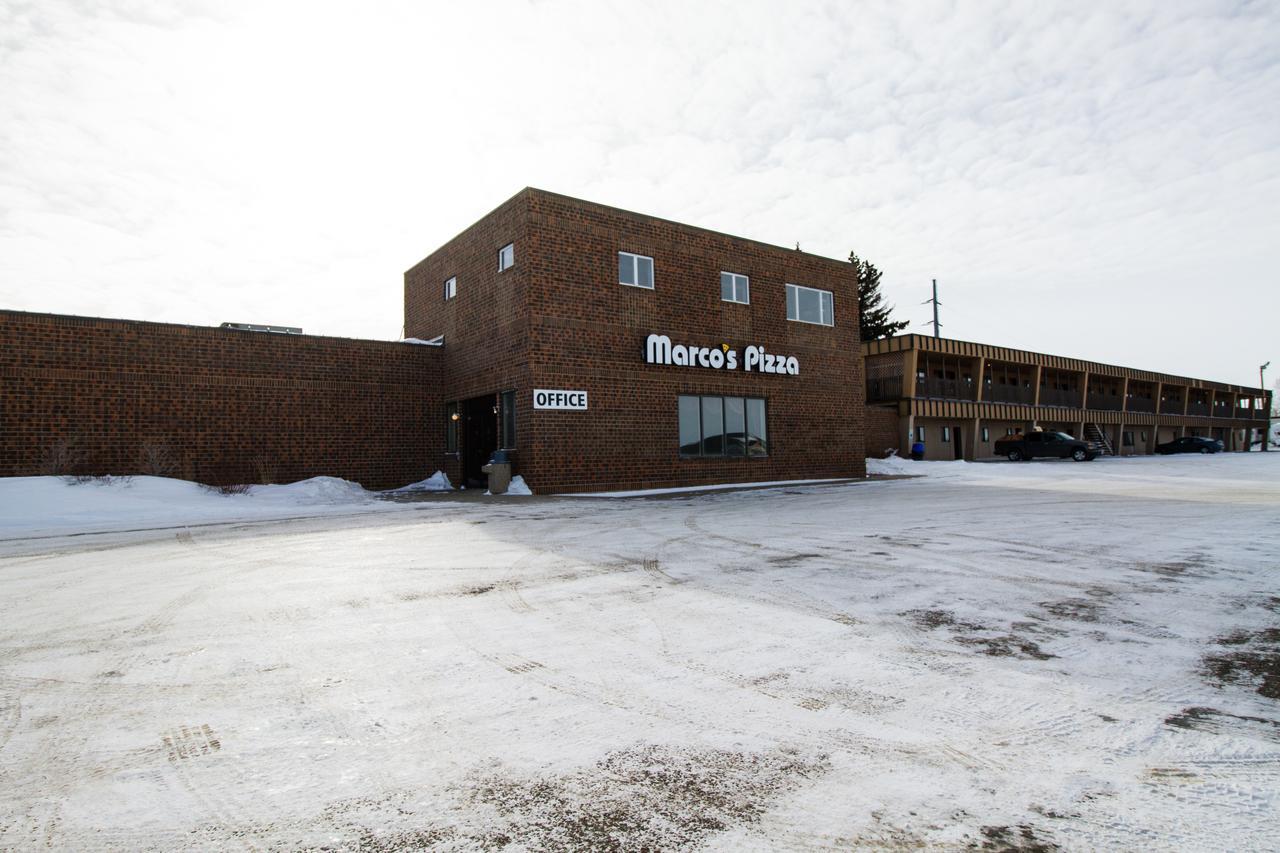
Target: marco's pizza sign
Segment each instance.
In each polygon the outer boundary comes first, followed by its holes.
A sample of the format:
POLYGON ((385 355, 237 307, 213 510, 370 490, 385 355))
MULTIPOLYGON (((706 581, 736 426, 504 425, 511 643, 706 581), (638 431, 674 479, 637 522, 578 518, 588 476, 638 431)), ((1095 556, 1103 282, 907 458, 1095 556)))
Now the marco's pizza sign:
POLYGON ((799 360, 794 356, 788 356, 768 352, 761 346, 751 345, 744 347, 741 354, 725 342, 716 347, 707 347, 673 343, 669 335, 649 334, 645 341, 645 362, 649 364, 707 368, 711 369, 791 375, 800 375, 799 360))

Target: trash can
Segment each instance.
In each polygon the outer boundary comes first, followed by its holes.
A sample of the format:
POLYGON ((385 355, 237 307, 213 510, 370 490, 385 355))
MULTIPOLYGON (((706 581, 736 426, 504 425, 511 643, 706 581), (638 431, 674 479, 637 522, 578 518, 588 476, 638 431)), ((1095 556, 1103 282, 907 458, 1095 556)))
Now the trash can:
POLYGON ((911 445, 910 458, 915 461, 924 461, 925 445, 921 442, 917 441, 911 445))
POLYGON ((498 495, 505 494, 511 481, 511 466, 507 454, 504 450, 496 450, 488 463, 481 467, 481 471, 487 475, 488 481, 488 492, 492 495, 498 495))

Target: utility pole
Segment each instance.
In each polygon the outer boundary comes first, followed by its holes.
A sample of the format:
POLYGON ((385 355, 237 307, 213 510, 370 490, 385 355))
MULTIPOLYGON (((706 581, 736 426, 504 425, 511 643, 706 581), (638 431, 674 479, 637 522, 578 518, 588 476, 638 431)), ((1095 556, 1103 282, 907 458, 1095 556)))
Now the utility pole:
POLYGON ((938 309, 940 304, 937 297, 937 282, 935 278, 932 280, 933 292, 932 299, 926 301, 920 304, 933 304, 933 319, 931 323, 925 324, 934 326, 934 337, 939 339, 941 325, 939 321, 939 314, 938 309))
POLYGON ((1265 376, 1265 370, 1269 367, 1270 363, 1269 361, 1259 366, 1260 374, 1260 389, 1263 395, 1263 400, 1266 411, 1266 424, 1262 440, 1262 449, 1264 452, 1269 450, 1271 423, 1271 401, 1266 393, 1265 376))

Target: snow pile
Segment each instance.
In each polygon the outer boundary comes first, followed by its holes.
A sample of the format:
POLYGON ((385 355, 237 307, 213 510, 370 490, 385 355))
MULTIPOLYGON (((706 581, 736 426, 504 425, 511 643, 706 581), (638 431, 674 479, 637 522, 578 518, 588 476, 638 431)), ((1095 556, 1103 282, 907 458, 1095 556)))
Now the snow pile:
POLYGON ((446 492, 454 490, 451 482, 444 472, 437 470, 431 477, 391 491, 395 493, 418 492, 446 492))
POLYGON ((278 505, 285 504, 294 506, 359 504, 372 502, 376 498, 357 483, 334 477, 319 476, 289 484, 254 485, 249 487, 247 494, 255 500, 278 505))
POLYGON ((954 476, 963 473, 969 464, 961 460, 951 461, 915 461, 892 455, 884 459, 866 458, 867 475, 954 476))
POLYGON ((298 516, 396 509, 396 504, 379 500, 356 483, 332 477, 318 477, 291 484, 250 486, 244 493, 224 493, 215 488, 183 480, 149 476, 91 478, 83 481, 64 476, 0 478, 0 538, 38 536, 275 519, 298 516))
POLYGON ((512 495, 529 496, 533 494, 531 490, 524 480, 522 476, 516 474, 512 479, 505 494, 512 495))

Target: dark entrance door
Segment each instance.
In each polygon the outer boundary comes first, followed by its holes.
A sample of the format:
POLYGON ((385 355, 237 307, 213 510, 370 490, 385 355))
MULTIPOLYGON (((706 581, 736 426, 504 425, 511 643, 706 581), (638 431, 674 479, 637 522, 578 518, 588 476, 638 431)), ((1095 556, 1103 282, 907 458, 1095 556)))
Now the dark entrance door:
POLYGON ((953 429, 954 447, 954 458, 957 460, 961 460, 964 458, 963 453, 962 430, 959 426, 953 429))
POLYGON ((466 400, 461 404, 462 424, 461 432, 464 482, 469 489, 487 485, 487 477, 480 468, 487 463, 497 446, 497 416, 494 411, 497 398, 492 394, 466 400))

